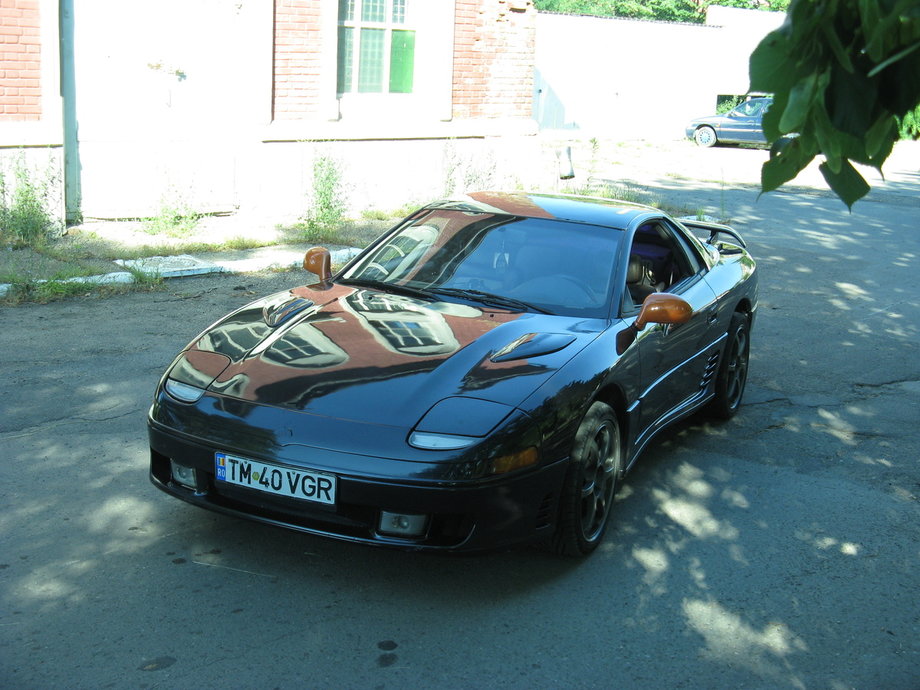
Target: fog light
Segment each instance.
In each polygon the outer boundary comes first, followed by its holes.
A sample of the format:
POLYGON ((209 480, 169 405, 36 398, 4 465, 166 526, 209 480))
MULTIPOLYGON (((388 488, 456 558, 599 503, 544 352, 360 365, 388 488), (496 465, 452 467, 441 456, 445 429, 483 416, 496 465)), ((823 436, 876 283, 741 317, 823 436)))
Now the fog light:
POLYGON ((196 470, 179 464, 171 459, 171 474, 174 481, 194 491, 197 487, 197 481, 196 470))
POLYGON ((378 529, 381 534, 412 537, 421 536, 424 532, 427 522, 428 516, 415 514, 402 514, 385 511, 381 511, 380 519, 378 529))

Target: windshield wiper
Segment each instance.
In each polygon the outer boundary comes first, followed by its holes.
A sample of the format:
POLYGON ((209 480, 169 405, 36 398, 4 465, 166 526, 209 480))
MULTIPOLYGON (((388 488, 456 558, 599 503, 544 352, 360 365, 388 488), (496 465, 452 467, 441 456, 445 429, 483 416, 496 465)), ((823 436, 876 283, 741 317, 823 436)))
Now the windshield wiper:
POLYGON ((438 287, 430 289, 433 292, 469 299, 487 305, 509 308, 516 311, 533 311, 546 314, 550 314, 552 312, 542 308, 520 300, 483 291, 472 289, 438 287))
POLYGON ((367 279, 340 279, 338 283, 350 286, 368 288, 390 293, 402 294, 432 301, 437 299, 430 291, 422 289, 399 284, 389 283, 377 280, 367 279))

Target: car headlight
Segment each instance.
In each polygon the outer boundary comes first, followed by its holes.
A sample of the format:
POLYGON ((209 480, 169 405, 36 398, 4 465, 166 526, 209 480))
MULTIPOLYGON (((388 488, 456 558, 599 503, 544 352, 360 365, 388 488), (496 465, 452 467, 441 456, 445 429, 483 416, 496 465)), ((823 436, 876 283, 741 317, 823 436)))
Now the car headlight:
POLYGON ((168 372, 163 385, 166 392, 175 399, 185 403, 193 403, 198 401, 204 394, 209 385, 228 367, 231 361, 228 356, 213 352, 197 350, 190 350, 182 353, 175 361, 168 372))
POLYGON ((509 420, 516 408, 503 404, 476 398, 452 397, 440 401, 427 412, 410 435, 408 441, 413 447, 425 450, 460 450, 471 447, 478 443, 484 444, 468 458, 454 467, 455 478, 467 479, 486 474, 503 474, 535 465, 540 461, 540 438, 539 433, 527 416, 519 413, 517 419, 510 422, 510 427, 499 434, 490 436, 495 429, 509 420))
POLYGON ((174 398, 182 402, 189 403, 197 402, 203 395, 205 390, 167 377, 164 387, 167 393, 174 398))
POLYGON ((453 450, 465 448, 470 446, 480 439, 476 437, 415 431, 410 434, 409 440, 409 444, 416 448, 430 450, 453 450))
POLYGON ((410 435, 408 441, 413 447, 429 450, 452 450, 466 448, 482 440, 513 412, 513 407, 503 404, 476 398, 458 397, 450 397, 442 400, 436 404, 424 415, 410 435))

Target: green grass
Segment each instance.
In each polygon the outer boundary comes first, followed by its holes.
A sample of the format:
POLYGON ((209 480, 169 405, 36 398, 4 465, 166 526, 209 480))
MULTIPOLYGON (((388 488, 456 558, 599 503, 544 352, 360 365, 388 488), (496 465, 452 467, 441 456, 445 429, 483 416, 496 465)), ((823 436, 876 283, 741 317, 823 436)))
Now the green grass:
POLYGON ((388 211, 380 209, 367 209, 361 212, 362 219, 372 221, 387 221, 393 223, 404 218, 416 210, 424 204, 416 202, 408 202, 399 207, 388 211))
POLYGON ((145 219, 142 228, 145 233, 152 235, 163 235, 173 238, 182 238, 191 235, 196 229, 201 219, 202 215, 193 210, 178 194, 174 193, 163 198, 156 216, 145 219))
POLYGON ((43 175, 29 168, 22 157, 15 162, 10 175, 0 168, 0 245, 6 244, 15 247, 29 247, 40 246, 61 229, 62 223, 53 215, 53 191, 56 181, 50 167, 43 175))
POLYGON ((365 247, 385 230, 395 223, 394 218, 384 220, 368 219, 362 222, 356 221, 342 221, 338 226, 322 228, 312 227, 305 221, 283 228, 291 242, 301 242, 305 241, 317 244, 325 244, 342 246, 365 247))
POLYGON ((109 283, 103 284, 73 280, 60 279, 42 280, 26 280, 13 283, 13 287, 0 302, 10 305, 20 304, 25 302, 36 303, 45 303, 69 298, 95 296, 101 297, 135 291, 153 291, 161 288, 162 280, 158 277, 131 271, 135 276, 135 283, 109 283))

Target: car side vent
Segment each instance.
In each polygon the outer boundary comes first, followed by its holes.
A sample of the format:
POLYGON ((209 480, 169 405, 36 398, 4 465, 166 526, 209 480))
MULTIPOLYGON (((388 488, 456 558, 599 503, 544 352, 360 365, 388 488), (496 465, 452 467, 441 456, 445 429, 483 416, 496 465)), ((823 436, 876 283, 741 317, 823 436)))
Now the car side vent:
POLYGON ((535 522, 535 529, 539 530, 548 527, 551 523, 551 519, 553 508, 555 502, 553 493, 548 493, 541 502, 537 510, 535 522))
POLYGON ((719 362, 720 353, 717 351, 710 355, 708 360, 700 383, 700 388, 703 389, 707 388, 716 374, 719 362))

